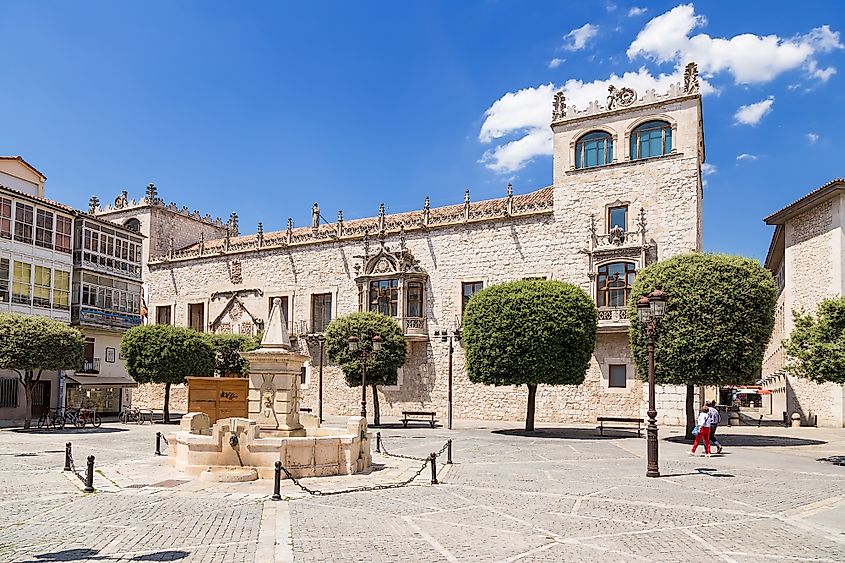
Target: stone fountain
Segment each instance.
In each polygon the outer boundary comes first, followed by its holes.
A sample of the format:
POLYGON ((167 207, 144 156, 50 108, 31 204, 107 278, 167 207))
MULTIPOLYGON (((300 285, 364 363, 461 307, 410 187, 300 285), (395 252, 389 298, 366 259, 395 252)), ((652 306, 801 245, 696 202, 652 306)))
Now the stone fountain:
POLYGON ((260 349, 240 353, 250 364, 248 406, 248 418, 231 417, 219 420, 211 427, 206 413, 189 413, 181 419, 180 430, 169 436, 170 459, 175 467, 187 473, 222 481, 241 481, 273 477, 274 463, 278 461, 296 477, 322 476, 357 473, 368 469, 371 462, 369 436, 365 417, 349 417, 345 428, 305 428, 301 422, 299 410, 301 369, 309 357, 292 350, 286 324, 282 318, 280 299, 275 298, 260 349))

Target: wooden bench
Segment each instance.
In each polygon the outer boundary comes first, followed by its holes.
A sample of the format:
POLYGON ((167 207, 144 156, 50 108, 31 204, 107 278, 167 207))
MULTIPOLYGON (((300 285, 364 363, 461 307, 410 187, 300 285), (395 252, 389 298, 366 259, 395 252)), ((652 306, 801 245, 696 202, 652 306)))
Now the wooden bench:
MULTIPOLYGON (((605 422, 615 423, 637 423, 637 429, 638 437, 641 437, 641 426, 644 422, 644 420, 640 418, 617 417, 605 416, 601 416, 596 418, 600 425, 599 427, 600 431, 600 435, 603 436, 603 431, 605 427, 605 422)), ((607 426, 610 428, 618 428, 618 426, 607 426)))
POLYGON ((407 428, 408 422, 411 421, 415 421, 426 422, 430 424, 431 428, 434 428, 436 420, 435 419, 436 413, 431 411, 403 411, 402 413, 404 418, 402 419, 403 427, 407 428))

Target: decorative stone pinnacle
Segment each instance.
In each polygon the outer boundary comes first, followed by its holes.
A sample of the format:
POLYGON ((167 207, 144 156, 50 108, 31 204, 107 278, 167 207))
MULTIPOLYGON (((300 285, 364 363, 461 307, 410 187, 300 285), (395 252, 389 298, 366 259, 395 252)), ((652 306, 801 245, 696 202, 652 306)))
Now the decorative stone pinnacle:
POLYGON ((469 189, 466 189, 464 196, 464 220, 465 222, 469 220, 470 210, 470 194, 469 189))
POLYGON ((561 91, 559 91, 554 94, 553 100, 553 104, 552 121, 555 121, 564 118, 566 113, 566 105, 564 93, 561 91))
POLYGON ((422 222, 423 226, 428 226, 430 219, 430 199, 428 195, 425 196, 423 211, 422 214, 422 222))
POLYGON ((95 214, 97 211, 99 207, 99 200, 97 196, 92 196, 89 201, 89 208, 88 212, 91 214, 95 214))
POLYGON ((700 89, 698 77, 698 70, 696 62, 691 62, 686 65, 684 73, 684 80, 683 93, 689 94, 698 93, 700 89))
POLYGON ((157 194, 157 188, 153 183, 149 183, 146 189, 145 201, 148 203, 156 203, 158 199, 157 194))
POLYGON ((336 235, 339 239, 343 234, 343 215, 342 210, 338 210, 337 220, 336 227, 336 235))
POLYGON ((205 250, 205 233, 201 231, 200 236, 200 255, 203 255, 205 250))
POLYGON ((239 235, 239 231, 238 216, 236 212, 232 212, 230 215, 228 226, 231 231, 231 236, 238 237, 239 235))
POLYGON ((406 236, 404 223, 403 222, 400 226, 400 247, 401 251, 405 251, 406 249, 406 236))
POLYGON ((172 258, 174 255, 175 250, 174 243, 174 237, 170 236, 168 242, 168 256, 172 258))
POLYGON ((370 246, 369 235, 369 231, 367 228, 364 233, 363 244, 364 242, 364 254, 365 260, 368 258, 369 254, 370 246))
POLYGON ((511 183, 509 182, 507 186, 506 214, 509 216, 513 214, 513 188, 511 183))
POLYGON ((260 222, 258 223, 257 232, 257 244, 260 249, 263 245, 264 239, 263 224, 264 223, 260 222))
POLYGON ((286 237, 287 244, 291 244, 292 240, 292 232, 294 224, 292 218, 288 218, 287 226, 286 237))
POLYGON ((385 206, 383 202, 379 206, 379 214, 378 219, 379 233, 383 233, 385 229, 386 222, 385 217, 385 206))
POLYGON ((513 188, 512 183, 509 182, 507 185, 507 195, 508 197, 512 197, 513 195, 513 188))
POLYGON ((286 321, 282 317, 281 299, 277 297, 273 299, 271 311, 269 317, 261 343, 261 348, 281 348, 286 350, 290 350, 291 344, 286 321))

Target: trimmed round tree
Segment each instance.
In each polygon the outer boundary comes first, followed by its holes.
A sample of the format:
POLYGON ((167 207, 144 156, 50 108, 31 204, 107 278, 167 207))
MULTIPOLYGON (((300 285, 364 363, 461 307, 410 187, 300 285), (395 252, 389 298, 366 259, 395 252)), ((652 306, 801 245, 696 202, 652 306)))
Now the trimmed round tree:
POLYGON ((167 325, 146 325, 134 327, 126 331, 121 342, 121 352, 129 375, 140 383, 162 383, 166 386, 163 409, 165 422, 169 422, 169 398, 171 385, 184 383, 186 376, 212 376, 215 368, 215 353, 209 338, 205 335, 189 328, 167 325))
POLYGON ((655 379, 657 384, 683 385, 687 387, 686 405, 687 437, 690 438, 695 419, 694 386, 717 386, 752 381, 758 377, 766 347, 773 328, 776 297, 776 289, 771 273, 754 260, 738 256, 696 253, 676 256, 653 264, 638 272, 632 291, 629 309, 631 350, 641 378, 647 379, 647 339, 645 327, 639 320, 636 305, 639 298, 659 287, 668 294, 666 311, 658 327, 655 351, 655 379))
POLYGON ((526 280, 491 286, 475 294, 467 304, 463 319, 462 334, 468 376, 471 382, 495 385, 525 385, 529 388, 525 431, 534 431, 536 389, 538 384, 557 385, 578 385, 583 383, 595 346, 597 314, 594 302, 583 290, 574 285, 560 281, 526 280))
POLYGON ((353 336, 357 337, 359 350, 371 352, 366 362, 367 384, 371 386, 373 398, 373 425, 380 425, 380 414, 377 390, 377 385, 395 385, 397 381, 397 370, 404 365, 406 358, 406 342, 404 334, 398 323, 393 318, 374 312, 358 312, 334 319, 326 329, 326 351, 330 360, 340 365, 348 386, 356 387, 361 385, 362 361, 358 353, 351 352, 348 347, 348 337, 353 336), (371 339, 378 334, 382 339, 382 346, 380 351, 373 353, 371 339))
POLYGON ((818 304, 816 315, 794 312, 794 327, 786 343, 785 351, 791 360, 786 366, 786 371, 819 383, 831 382, 838 384, 845 384, 845 297, 826 299, 818 304))
POLYGON ((26 408, 25 412, 24 429, 30 428, 32 417, 32 399, 33 391, 44 371, 79 370, 82 364, 84 351, 84 338, 80 331, 61 322, 47 318, 14 314, 0 314, 0 369, 6 369, 16 372, 24 388, 26 408))

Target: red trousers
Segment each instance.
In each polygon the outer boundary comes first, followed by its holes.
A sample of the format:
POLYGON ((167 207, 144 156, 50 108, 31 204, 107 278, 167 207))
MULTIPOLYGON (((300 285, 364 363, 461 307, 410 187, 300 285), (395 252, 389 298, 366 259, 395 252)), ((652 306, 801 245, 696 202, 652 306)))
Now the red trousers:
POLYGON ((702 438, 704 441, 705 451, 708 455, 710 452, 710 427, 700 427, 699 432, 695 439, 693 444, 692 451, 694 454, 702 438))

